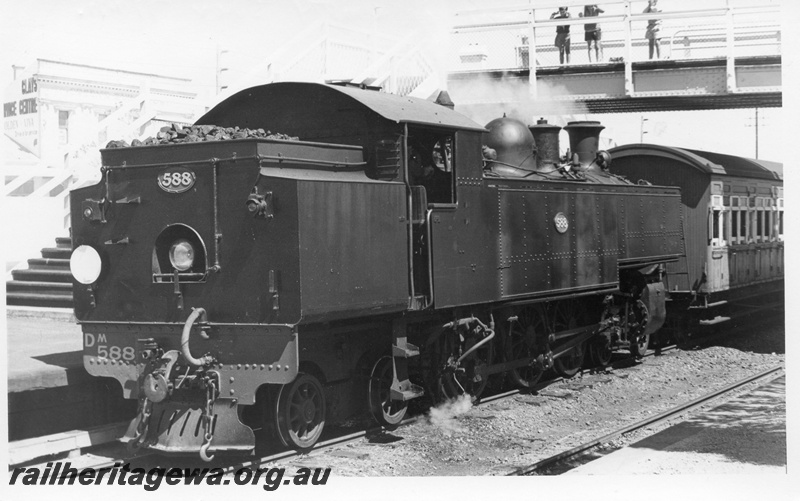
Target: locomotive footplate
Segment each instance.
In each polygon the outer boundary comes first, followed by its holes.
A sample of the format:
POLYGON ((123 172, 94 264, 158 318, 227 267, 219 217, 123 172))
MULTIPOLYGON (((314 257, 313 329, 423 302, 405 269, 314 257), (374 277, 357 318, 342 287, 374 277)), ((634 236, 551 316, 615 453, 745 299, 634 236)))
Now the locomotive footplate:
MULTIPOLYGON (((121 441, 153 450, 175 453, 200 453, 206 441, 206 435, 204 423, 205 407, 205 400, 201 397, 195 400, 185 401, 173 399, 158 403, 144 402, 151 407, 148 413, 140 413, 131 422, 121 441), (138 434, 142 434, 141 438, 136 438, 138 434)), ((237 405, 233 399, 220 398, 213 402, 211 409, 211 440, 207 452, 251 452, 255 446, 255 435, 251 428, 241 423, 238 416, 237 405)))

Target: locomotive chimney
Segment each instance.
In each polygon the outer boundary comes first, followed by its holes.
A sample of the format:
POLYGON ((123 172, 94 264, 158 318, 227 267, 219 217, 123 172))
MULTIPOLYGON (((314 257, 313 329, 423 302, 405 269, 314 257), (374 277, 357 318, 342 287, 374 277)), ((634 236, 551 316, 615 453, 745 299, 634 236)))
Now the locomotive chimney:
POLYGON ((577 121, 569 122, 564 129, 568 132, 571 152, 578 155, 578 159, 581 167, 585 168, 591 164, 595 159, 599 150, 599 137, 600 133, 605 127, 601 125, 599 121, 577 121))
POLYGON ((536 124, 528 127, 533 136, 537 151, 536 162, 537 170, 542 170, 549 166, 558 165, 560 161, 560 155, 559 134, 561 127, 549 124, 544 118, 540 118, 536 124))

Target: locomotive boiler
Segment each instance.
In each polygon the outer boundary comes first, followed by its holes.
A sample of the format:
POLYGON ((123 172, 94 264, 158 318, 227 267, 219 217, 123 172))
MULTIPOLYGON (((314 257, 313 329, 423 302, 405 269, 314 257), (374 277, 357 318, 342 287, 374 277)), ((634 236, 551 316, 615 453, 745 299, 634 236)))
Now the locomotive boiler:
POLYGON ((505 117, 482 126, 440 103, 343 86, 308 83, 276 83, 244 90, 218 105, 171 142, 102 149, 102 182, 71 192, 75 313, 84 333, 84 365, 91 375, 118 379, 125 397, 139 400, 139 409, 123 439, 128 445, 175 453, 198 453, 206 460, 218 452, 252 452, 257 429, 271 430, 284 445, 304 450, 316 444, 326 423, 368 411, 387 428, 399 424, 411 400, 424 395, 442 399, 465 393, 478 397, 491 378, 505 375, 517 386, 531 387, 549 368, 566 377, 577 373, 587 356, 596 364, 608 364, 612 350, 627 349, 640 356, 665 317, 664 270, 684 254, 680 191, 671 187, 633 184, 614 174, 609 154, 598 150, 598 122, 570 123, 570 157, 558 158, 558 128, 544 123, 529 126, 505 117), (281 131, 282 138, 215 135, 220 129, 281 131))

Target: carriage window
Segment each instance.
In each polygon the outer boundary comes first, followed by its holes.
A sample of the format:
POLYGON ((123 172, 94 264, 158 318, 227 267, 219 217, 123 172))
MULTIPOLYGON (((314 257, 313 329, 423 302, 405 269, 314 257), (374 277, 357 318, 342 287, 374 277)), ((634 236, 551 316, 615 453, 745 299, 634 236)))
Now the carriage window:
POLYGON ((732 215, 732 211, 728 210, 724 210, 722 216, 723 220, 722 237, 725 242, 732 242, 731 237, 731 228, 732 226, 731 221, 732 215))
POLYGON ((724 217, 725 213, 723 210, 714 208, 712 212, 712 245, 717 246, 725 246, 725 228, 724 217))
POLYGON ((747 231, 747 210, 745 209, 740 212, 740 217, 739 221, 740 223, 740 227, 739 234, 742 242, 746 242, 748 236, 747 231))
POLYGON ((762 208, 758 208, 757 213, 757 225, 756 234, 758 238, 758 241, 762 242, 765 241, 765 227, 764 220, 765 212, 762 208))
POLYGON ((712 219, 713 217, 713 228, 712 239, 719 239, 720 232, 719 217, 720 212, 719 210, 715 210, 714 209, 712 219))
POLYGON ((746 243, 748 235, 748 224, 747 226, 748 217, 747 198, 735 196, 730 198, 731 208, 730 228, 731 234, 730 242, 735 244, 738 243, 746 243))

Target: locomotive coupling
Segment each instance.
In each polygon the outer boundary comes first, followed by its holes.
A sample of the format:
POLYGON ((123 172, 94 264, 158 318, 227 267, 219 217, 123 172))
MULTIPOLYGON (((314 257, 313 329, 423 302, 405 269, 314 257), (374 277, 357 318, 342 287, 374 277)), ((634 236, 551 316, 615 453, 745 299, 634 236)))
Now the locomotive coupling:
POLYGON ((162 354, 160 348, 140 352, 143 359, 147 360, 148 371, 143 377, 141 389, 147 399, 154 403, 162 402, 172 395, 174 386, 171 374, 180 354, 175 350, 171 350, 162 354))

